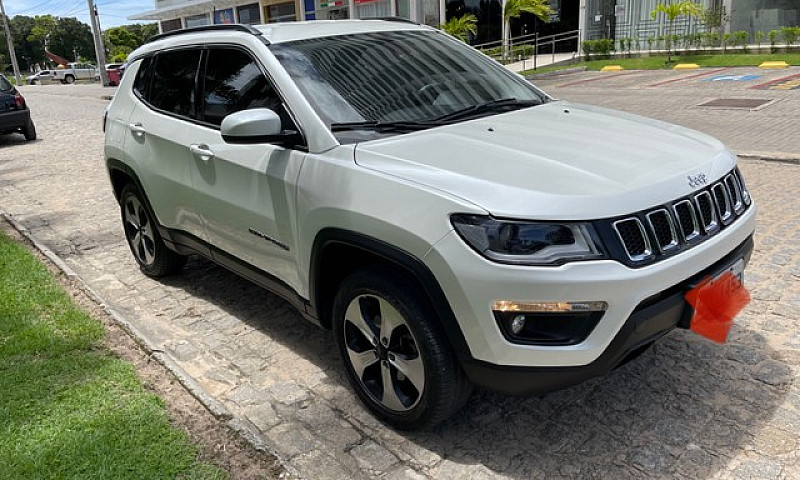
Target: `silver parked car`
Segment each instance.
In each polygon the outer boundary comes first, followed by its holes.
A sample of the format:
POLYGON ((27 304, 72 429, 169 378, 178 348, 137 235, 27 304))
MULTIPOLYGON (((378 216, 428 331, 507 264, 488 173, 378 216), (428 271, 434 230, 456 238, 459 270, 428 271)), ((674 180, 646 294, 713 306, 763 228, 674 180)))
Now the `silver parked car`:
POLYGON ((52 70, 41 70, 30 76, 28 76, 26 82, 30 85, 34 85, 52 81, 54 77, 54 74, 52 70))

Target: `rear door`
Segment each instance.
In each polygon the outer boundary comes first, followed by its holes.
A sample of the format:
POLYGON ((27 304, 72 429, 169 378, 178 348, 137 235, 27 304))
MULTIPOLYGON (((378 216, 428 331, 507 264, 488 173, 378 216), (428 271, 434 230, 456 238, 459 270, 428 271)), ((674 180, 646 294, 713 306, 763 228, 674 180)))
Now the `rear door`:
POLYGON ((197 213, 195 196, 192 183, 192 167, 195 161, 189 150, 189 145, 196 140, 195 132, 197 128, 196 83, 202 52, 201 48, 184 48, 158 53, 152 60, 151 71, 142 92, 134 89, 139 99, 128 122, 128 136, 125 142, 125 149, 131 159, 136 162, 137 173, 158 219, 163 226, 189 234, 202 240, 206 240, 205 230, 197 213))

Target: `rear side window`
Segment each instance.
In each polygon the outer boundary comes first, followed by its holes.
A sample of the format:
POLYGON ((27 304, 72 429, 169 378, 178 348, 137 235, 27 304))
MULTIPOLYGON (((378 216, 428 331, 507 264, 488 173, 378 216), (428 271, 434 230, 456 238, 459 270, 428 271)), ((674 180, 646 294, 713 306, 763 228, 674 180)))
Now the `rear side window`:
POLYGON ((151 105, 167 112, 182 116, 193 117, 195 110, 195 81, 201 54, 201 50, 180 50, 161 53, 156 56, 148 98, 151 105))
POLYGON ((288 128, 291 123, 283 108, 279 96, 254 60, 244 51, 232 48, 211 48, 208 53, 207 65, 204 77, 203 120, 208 123, 219 126, 226 115, 235 112, 255 108, 268 108, 274 110, 281 118, 284 128, 288 128))
POLYGON ((0 91, 4 91, 3 92, 11 90, 13 88, 10 82, 2 75, 0 75, 0 91))
POLYGON ((152 57, 147 57, 142 60, 133 85, 133 91, 143 99, 149 101, 150 72, 150 68, 152 57))

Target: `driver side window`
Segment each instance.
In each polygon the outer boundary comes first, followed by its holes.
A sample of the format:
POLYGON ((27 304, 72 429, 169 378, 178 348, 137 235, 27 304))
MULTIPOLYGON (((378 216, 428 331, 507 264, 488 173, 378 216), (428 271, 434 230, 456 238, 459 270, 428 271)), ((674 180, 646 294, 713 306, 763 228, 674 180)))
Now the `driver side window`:
POLYGON ((234 112, 256 108, 268 108, 276 112, 281 119, 283 129, 296 129, 279 96, 256 62, 244 51, 234 48, 211 48, 208 52, 207 63, 203 79, 202 121, 216 126, 220 125, 224 117, 234 112))

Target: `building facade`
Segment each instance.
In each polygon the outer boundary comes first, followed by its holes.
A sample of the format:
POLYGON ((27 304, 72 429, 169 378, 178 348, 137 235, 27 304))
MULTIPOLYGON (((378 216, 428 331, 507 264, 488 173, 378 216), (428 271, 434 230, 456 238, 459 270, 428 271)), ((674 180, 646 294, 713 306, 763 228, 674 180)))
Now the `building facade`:
POLYGON ((158 20, 161 32, 204 25, 232 23, 253 24, 324 19, 328 20, 347 19, 359 19, 394 16, 406 18, 419 23, 438 26, 445 15, 445 2, 438 0, 260 0, 256 1, 250 0, 155 0, 155 9, 129 17, 132 20, 158 20))
MULTIPOLYGON (((583 39, 608 38, 632 38, 641 40, 668 34, 686 34, 704 31, 707 27, 701 19, 680 17, 670 26, 664 15, 657 15, 654 20, 650 14, 658 3, 669 3, 670 0, 581 0, 581 27, 583 39)), ((692 0, 707 9, 719 9, 723 6, 727 16, 723 23, 725 32, 747 31, 753 40, 757 31, 767 32, 786 26, 797 26, 800 22, 800 0, 692 0)))
MULTIPOLYGON (((393 16, 403 17, 418 23, 437 26, 448 19, 471 13, 478 17, 478 35, 469 42, 475 44, 500 40, 502 20, 501 16, 503 0, 155 0, 155 9, 130 17, 131 20, 158 20, 161 32, 202 25, 231 23, 260 24, 277 22, 328 19, 360 19, 393 16)), ((512 37, 536 32, 543 35, 579 30, 581 39, 607 38, 634 38, 642 40, 664 34, 684 34, 703 31, 706 27, 700 19, 679 17, 670 28, 662 14, 652 19, 650 13, 658 3, 679 0, 550 0, 555 14, 545 23, 526 13, 512 23, 512 37)), ((747 30, 753 40, 756 30, 765 32, 785 26, 800 25, 800 0, 694 0, 706 8, 717 8, 724 5, 728 15, 725 31, 747 30)))

